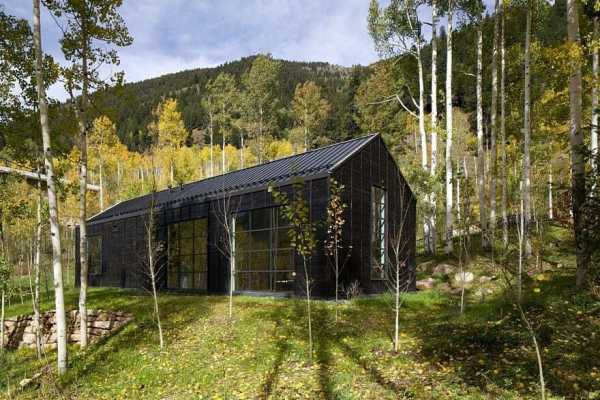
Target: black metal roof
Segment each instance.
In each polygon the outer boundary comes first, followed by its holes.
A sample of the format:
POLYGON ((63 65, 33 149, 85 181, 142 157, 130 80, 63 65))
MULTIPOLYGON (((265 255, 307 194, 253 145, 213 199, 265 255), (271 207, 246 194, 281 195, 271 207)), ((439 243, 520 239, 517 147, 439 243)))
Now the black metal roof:
MULTIPOLYGON (((174 188, 163 190, 155 194, 155 206, 162 207, 191 200, 218 196, 224 193, 243 191, 250 189, 258 190, 266 186, 270 183, 281 184, 295 177, 312 178, 329 175, 335 168, 378 135, 373 134, 365 136, 334 144, 247 168, 230 172, 225 174, 190 183, 174 188)), ((90 218, 87 222, 97 222, 126 216, 143 212, 149 208, 151 200, 151 194, 123 201, 90 218)))

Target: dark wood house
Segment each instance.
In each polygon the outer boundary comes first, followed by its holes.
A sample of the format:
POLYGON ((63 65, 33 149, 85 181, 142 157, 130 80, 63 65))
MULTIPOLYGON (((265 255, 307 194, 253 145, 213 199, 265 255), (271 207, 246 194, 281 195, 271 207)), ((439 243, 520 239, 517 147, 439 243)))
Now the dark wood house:
MULTIPOLYGON (((325 235, 330 182, 332 178, 344 185, 343 198, 346 204, 344 234, 345 251, 349 252, 341 280, 345 285, 357 281, 363 293, 376 293, 385 290, 386 265, 394 259, 393 246, 402 240, 401 257, 405 263, 407 284, 414 286, 414 275, 416 199, 380 136, 373 134, 158 192, 121 202, 88 219, 89 286, 144 287, 146 280, 142 271, 146 258, 145 228, 151 202, 155 202, 156 236, 162 248, 160 286, 163 290, 226 293, 232 280, 237 293, 247 292, 297 294, 301 293, 303 274, 301 260, 292 248, 287 234, 288 226, 269 190, 270 185, 283 192, 290 191, 292 182, 301 179, 304 183, 305 197, 309 203, 311 219, 319 223, 317 231, 317 249, 311 259, 310 270, 316 296, 333 296, 334 275, 323 245, 325 235), (230 216, 230 229, 234 230, 234 279, 230 280, 230 264, 223 250, 224 215, 230 216)), ((79 267, 77 263, 76 278, 78 284, 79 267)))

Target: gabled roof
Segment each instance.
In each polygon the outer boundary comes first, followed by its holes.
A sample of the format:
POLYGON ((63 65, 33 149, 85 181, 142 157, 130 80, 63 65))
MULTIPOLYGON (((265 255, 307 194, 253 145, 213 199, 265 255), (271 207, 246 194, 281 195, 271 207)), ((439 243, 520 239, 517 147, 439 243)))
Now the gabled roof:
MULTIPOLYGON (((247 168, 230 172, 225 174, 186 184, 179 187, 163 190, 155 194, 155 203, 157 207, 186 202, 193 199, 198 200, 209 197, 217 197, 225 192, 232 193, 254 189, 258 190, 270 183, 281 184, 295 177, 301 177, 307 179, 328 175, 344 161, 362 148, 378 135, 369 135, 334 144, 247 168)), ((121 202, 90 218, 87 222, 97 222, 136 214, 145 211, 150 205, 152 195, 146 195, 121 202)))

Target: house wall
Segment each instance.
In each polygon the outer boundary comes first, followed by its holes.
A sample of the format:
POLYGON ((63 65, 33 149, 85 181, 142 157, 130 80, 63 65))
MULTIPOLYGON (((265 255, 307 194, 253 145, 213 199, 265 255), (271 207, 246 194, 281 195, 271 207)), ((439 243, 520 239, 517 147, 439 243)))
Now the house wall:
MULTIPOLYGON (((385 188, 387 193, 388 241, 396 237, 402 223, 405 259, 408 265, 406 278, 414 288, 414 270, 416 247, 416 199, 380 137, 376 137, 336 169, 332 176, 346 187, 342 196, 347 205, 344 238, 346 245, 352 244, 350 256, 342 274, 342 283, 347 284, 357 280, 364 293, 377 293, 385 290, 385 281, 371 279, 371 191, 373 184, 385 188)), ((91 275, 89 281, 90 286, 106 286, 136 288, 145 287, 147 280, 142 271, 146 261, 145 223, 144 216, 135 216, 106 222, 88 224, 88 236, 102 235, 103 274, 91 275)), ((218 214, 222 208, 222 199, 167 204, 167 209, 157 212, 158 226, 157 233, 159 241, 167 244, 167 224, 196 218, 207 217, 209 234, 207 287, 209 292, 226 293, 229 287, 229 265, 218 244, 224 237, 218 214)), ((309 201, 311 217, 317 224, 317 249, 311 260, 310 273, 314 282, 313 293, 317 296, 334 296, 334 277, 323 248, 326 226, 326 211, 329 198, 329 177, 305 181, 305 198, 309 201)), ((236 195, 229 198, 231 211, 240 211, 277 206, 266 189, 236 195)), ((301 258, 296 255, 296 294, 303 294, 303 271, 301 258)), ((76 257, 76 284, 79 284, 79 257, 76 257)), ((289 194, 292 188, 289 184, 278 189, 289 194)), ((166 281, 164 273, 159 282, 161 289, 165 287, 166 281)), ((163 255, 160 259, 161 267, 165 265, 167 258, 163 255)), ((393 255, 388 244, 388 258, 393 255)), ((76 254, 80 250, 76 240, 76 254)))
POLYGON ((410 281, 411 288, 414 288, 414 271, 416 248, 416 232, 415 228, 416 208, 416 200, 410 188, 400 172, 393 158, 380 137, 376 137, 361 150, 349 158, 334 172, 333 177, 344 186, 343 198, 348 207, 345 214, 346 220, 346 228, 344 234, 344 242, 352 244, 351 254, 343 271, 342 280, 346 286, 356 279, 364 293, 377 293, 386 289, 384 281, 371 279, 371 229, 372 225, 371 204, 372 186, 376 185, 386 189, 388 221, 387 227, 388 235, 388 258, 394 257, 389 244, 393 239, 398 237, 398 233, 402 226, 403 233, 400 237, 405 248, 405 256, 408 267, 406 279, 410 281))
MULTIPOLYGON (((111 221, 88 224, 88 237, 98 235, 102 237, 102 274, 89 276, 89 286, 139 288, 147 286, 147 277, 144 272, 147 264, 145 225, 146 216, 141 215, 111 221)), ((167 208, 156 212, 158 241, 165 245, 159 262, 161 273, 159 280, 159 287, 164 289, 166 285, 167 226, 172 223, 198 218, 207 217, 209 234, 208 245, 208 274, 207 278, 208 292, 223 293, 229 291, 229 264, 219 247, 219 243, 224 237, 220 214, 223 209, 223 199, 217 199, 196 203, 192 202, 171 204, 167 208)), ((322 243, 328 198, 328 184, 326 178, 305 181, 305 197, 309 202, 312 221, 318 221, 317 238, 318 247, 311 260, 310 269, 311 277, 315 282, 313 291, 317 295, 328 293, 331 275, 324 256, 322 243)), ((277 206, 266 189, 234 196, 229 199, 229 210, 235 212, 277 206)), ((296 294, 302 293, 303 287, 302 282, 303 271, 301 258, 296 256, 296 275, 297 279, 296 294)), ((79 261, 79 239, 76 243, 76 285, 79 285, 80 266, 79 261)), ((291 193, 291 184, 278 188, 285 193, 291 193)), ((78 227, 75 234, 79 237, 78 227)))

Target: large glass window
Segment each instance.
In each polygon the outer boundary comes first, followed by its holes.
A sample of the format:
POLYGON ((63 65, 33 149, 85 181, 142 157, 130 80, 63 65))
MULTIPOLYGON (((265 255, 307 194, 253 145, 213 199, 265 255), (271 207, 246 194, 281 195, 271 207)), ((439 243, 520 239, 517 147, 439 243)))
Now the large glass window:
POLYGON ((289 240, 288 231, 290 227, 278 208, 264 208, 244 212, 236 213, 234 218, 235 246, 236 290, 273 291, 292 291, 294 287, 295 274, 294 261, 294 251, 289 240))
POLYGON ((194 289, 207 290, 207 218, 198 219, 185 221, 168 225, 168 254, 167 277, 167 287, 175 289, 194 289))
POLYGON ((387 249, 386 230, 386 191, 379 187, 373 186, 371 196, 371 279, 385 279, 385 270, 387 249))
POLYGON ((94 275, 98 275, 102 274, 102 238, 99 234, 95 236, 88 236, 87 239, 88 263, 88 270, 89 274, 94 275))

